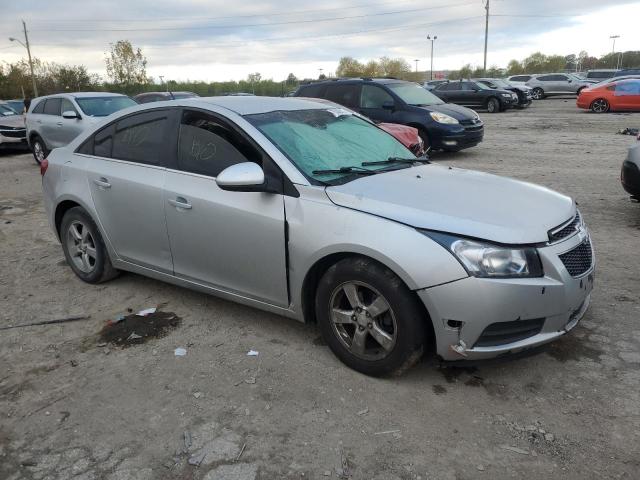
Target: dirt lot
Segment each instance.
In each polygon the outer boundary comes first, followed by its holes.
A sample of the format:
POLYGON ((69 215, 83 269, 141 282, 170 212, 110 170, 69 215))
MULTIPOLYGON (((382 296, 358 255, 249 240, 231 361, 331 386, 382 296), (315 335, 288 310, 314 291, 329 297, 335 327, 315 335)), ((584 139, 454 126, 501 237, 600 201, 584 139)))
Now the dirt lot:
POLYGON ((0 479, 259 479, 342 478, 365 479, 640 478, 640 258, 639 252, 640 205, 631 203, 619 185, 619 168, 632 138, 614 134, 619 128, 640 126, 640 114, 596 115, 576 111, 574 99, 550 99, 535 103, 529 110, 482 116, 486 123, 485 143, 461 154, 436 156, 439 162, 502 174, 542 184, 575 197, 592 232, 599 262, 592 308, 573 333, 532 357, 462 368, 443 368, 430 356, 402 378, 371 379, 345 368, 321 342, 317 328, 131 274, 97 287, 80 282, 65 264, 63 254, 47 224, 41 198, 40 175, 30 155, 0 154, 0 327, 72 315, 90 315, 89 319, 68 324, 0 330, 0 479), (134 341, 125 349, 98 336, 106 321, 151 306, 162 306, 160 338, 134 341), (186 356, 174 356, 177 346, 186 349, 186 356), (260 355, 246 356, 250 348, 260 355))

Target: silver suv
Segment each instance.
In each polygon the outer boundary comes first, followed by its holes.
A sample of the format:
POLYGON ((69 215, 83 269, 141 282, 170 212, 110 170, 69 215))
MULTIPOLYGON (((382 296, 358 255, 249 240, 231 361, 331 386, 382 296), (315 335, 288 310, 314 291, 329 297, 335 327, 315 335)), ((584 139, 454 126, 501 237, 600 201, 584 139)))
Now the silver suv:
POLYGON ((480 359, 514 353, 557 339, 575 327, 588 308, 595 264, 588 231, 572 199, 542 187, 502 177, 429 163, 425 157, 417 158, 398 141, 364 117, 339 105, 300 98, 251 97, 200 98, 150 103, 125 110, 79 136, 66 147, 55 149, 42 165, 44 201, 49 221, 61 243, 68 265, 83 282, 98 283, 114 278, 119 270, 127 270, 318 325, 327 344, 344 363, 363 373, 377 375, 401 372, 416 362, 430 344, 444 360, 480 359))
POLYGON ((114 112, 137 104, 133 100, 124 95, 104 92, 82 92, 80 93, 59 94, 36 98, 31 103, 29 110, 26 115, 27 140, 37 163, 40 164, 52 149, 65 146, 84 130, 114 112))
POLYGON ((595 84, 595 81, 587 80, 581 78, 573 74, 555 73, 550 74, 534 75, 531 79, 527 81, 525 85, 532 88, 532 97, 537 100, 543 99, 548 96, 555 95, 579 94, 582 89, 587 88, 595 84))

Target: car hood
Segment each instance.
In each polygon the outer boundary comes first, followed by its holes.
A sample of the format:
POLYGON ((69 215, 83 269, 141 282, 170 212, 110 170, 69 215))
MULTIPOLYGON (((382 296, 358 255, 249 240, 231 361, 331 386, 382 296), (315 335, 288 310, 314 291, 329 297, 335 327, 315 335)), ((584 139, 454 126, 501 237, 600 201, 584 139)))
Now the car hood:
POLYGON ((20 115, 12 115, 8 116, 0 116, 0 126, 10 127, 17 128, 25 128, 24 116, 20 115))
POLYGON ((476 113, 472 110, 468 108, 455 104, 447 103, 442 104, 430 105, 423 107, 418 107, 429 111, 433 111, 443 113, 448 115, 458 120, 467 120, 472 119, 477 117, 476 113))
POLYGON ((428 164, 364 177, 342 185, 326 187, 326 192, 331 201, 337 205, 383 217, 415 227, 482 239, 505 244, 526 244, 548 242, 548 231, 575 216, 575 205, 571 198, 541 186, 480 172, 428 164))

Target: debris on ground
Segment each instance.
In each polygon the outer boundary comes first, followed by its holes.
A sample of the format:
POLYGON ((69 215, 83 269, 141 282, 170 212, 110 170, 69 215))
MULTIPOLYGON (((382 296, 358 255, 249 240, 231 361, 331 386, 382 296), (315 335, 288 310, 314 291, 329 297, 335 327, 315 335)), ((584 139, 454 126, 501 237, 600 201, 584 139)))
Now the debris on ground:
POLYGON ((504 445, 506 446, 501 446, 502 449, 506 450, 523 455, 529 455, 529 451, 525 450, 512 446, 504 445))
POLYGON ((199 392, 196 392, 192 395, 197 399, 199 399, 202 395, 202 393, 198 391, 199 392))
POLYGON ((144 309, 140 311, 135 315, 139 316, 147 316, 156 313, 157 308, 155 307, 149 307, 151 308, 144 309))
POLYGON ((259 354, 259 352, 254 350, 250 350, 247 352, 247 356, 258 356, 259 354))
POLYGON ((206 456, 206 451, 205 453, 195 454, 189 457, 188 462, 190 465, 195 466, 200 466, 204 460, 206 456))
POLYGON ((187 353, 186 349, 179 347, 174 350, 174 355, 177 356, 185 356, 187 353))
POLYGON ((640 133, 640 129, 638 128, 625 128, 618 131, 617 134, 625 135, 638 136, 640 133))
POLYGON ((35 322, 24 324, 13 325, 0 327, 0 330, 6 330, 16 328, 20 328, 32 326, 48 325, 53 324, 57 324, 77 321, 91 318, 91 315, 75 315, 51 320, 47 320, 35 322))
POLYGON ((246 446, 246 443, 244 443, 241 449, 235 459, 235 462, 239 461, 242 455, 245 450, 246 446))
POLYGON ((368 413, 369 411, 368 407, 363 409, 357 412, 357 415, 364 415, 368 413))
POLYGON ((125 347, 144 343, 150 339, 155 338, 161 338, 180 325, 181 320, 178 316, 171 312, 163 312, 157 311, 144 316, 134 315, 132 314, 125 316, 123 320, 115 322, 109 321, 105 327, 99 333, 99 342, 113 344, 125 347))

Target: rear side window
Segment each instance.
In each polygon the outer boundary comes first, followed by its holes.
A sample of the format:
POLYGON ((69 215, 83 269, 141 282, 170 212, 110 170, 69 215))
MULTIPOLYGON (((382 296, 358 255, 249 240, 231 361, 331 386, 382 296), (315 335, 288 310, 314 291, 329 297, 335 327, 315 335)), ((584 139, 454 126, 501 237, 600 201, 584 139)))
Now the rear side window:
POLYGON ((437 90, 442 91, 456 91, 461 89, 460 82, 453 82, 449 83, 443 84, 437 87, 437 90))
POLYGON ((178 165, 180 170, 215 177, 228 166, 249 161, 256 163, 261 163, 261 156, 241 135, 225 123, 214 116, 203 112, 186 110, 183 114, 180 128, 178 165))
POLYGON ((328 85, 325 94, 325 98, 329 100, 351 108, 357 107, 358 103, 357 95, 358 91, 357 85, 335 84, 337 85, 328 85))
POLYGON ((307 85, 299 87, 298 93, 295 95, 297 96, 319 98, 324 98, 325 85, 317 85, 311 84, 313 85, 307 85))
POLYGON ((528 81, 532 78, 529 76, 525 75, 521 75, 519 76, 515 76, 511 77, 510 81, 524 82, 528 81))
POLYGON ((620 83, 615 86, 615 92, 616 96, 620 96, 633 95, 633 96, 640 95, 640 81, 632 81, 628 82, 620 83))
POLYGON ((46 101, 42 100, 44 101, 40 101, 33 109, 31 113, 34 113, 41 114, 44 112, 44 108, 46 101))
MULTIPOLYGON (((113 135, 112 158, 148 164, 161 164, 169 146, 168 142, 170 121, 168 110, 162 110, 136 114, 122 119, 115 124, 115 131, 113 135)), ((96 135, 94 150, 98 151, 98 139, 96 135)))
POLYGON ((51 98, 46 100, 43 113, 49 115, 55 115, 60 116, 61 112, 61 98, 51 98))

